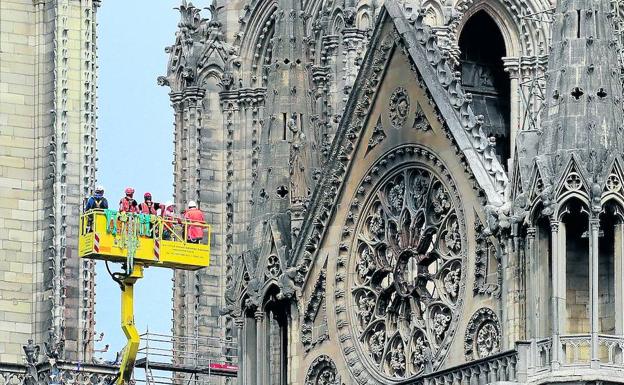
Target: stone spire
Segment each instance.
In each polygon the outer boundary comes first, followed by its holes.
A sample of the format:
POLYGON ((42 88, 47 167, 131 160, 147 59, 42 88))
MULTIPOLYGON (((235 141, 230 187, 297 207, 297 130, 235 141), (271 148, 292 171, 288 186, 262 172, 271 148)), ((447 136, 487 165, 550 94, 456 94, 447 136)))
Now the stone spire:
POLYGON ((253 244, 255 248, 267 241, 261 230, 271 221, 274 231, 279 227, 285 246, 289 245, 291 232, 297 234, 312 184, 311 168, 312 164, 313 138, 309 121, 310 106, 308 92, 310 88, 305 64, 304 43, 304 15, 300 0, 279 0, 276 15, 275 35, 272 40, 272 58, 267 70, 269 87, 266 91, 266 111, 259 146, 260 151, 257 187, 254 192, 254 206, 252 224, 254 237, 253 244))
POLYGON ((554 16, 552 43, 547 75, 546 99, 542 117, 542 137, 539 141, 538 161, 549 158, 555 179, 564 171, 572 155, 585 166, 591 185, 603 179, 602 171, 607 172, 605 163, 622 151, 624 139, 622 135, 622 86, 619 79, 620 70, 617 57, 617 48, 610 5, 608 0, 560 0, 554 16))

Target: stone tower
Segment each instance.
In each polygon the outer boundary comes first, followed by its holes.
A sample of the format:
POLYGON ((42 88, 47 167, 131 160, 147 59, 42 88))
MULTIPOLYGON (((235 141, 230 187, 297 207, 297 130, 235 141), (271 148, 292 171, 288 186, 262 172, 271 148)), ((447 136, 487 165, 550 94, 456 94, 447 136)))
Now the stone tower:
MULTIPOLYGON (((358 61, 364 52, 368 35, 382 2, 374 2, 358 8, 350 1, 320 6, 320 2, 296 1, 289 7, 282 3, 213 1, 209 9, 209 19, 204 19, 196 6, 184 0, 179 8, 181 17, 174 45, 165 48, 170 57, 166 76, 159 77, 158 83, 171 88, 170 96, 175 115, 175 184, 176 203, 182 208, 190 199, 197 200, 213 227, 212 263, 207 270, 195 273, 175 272, 174 292, 174 333, 178 335, 237 335, 230 318, 220 316, 220 311, 234 303, 225 288, 239 285, 244 275, 249 279, 241 256, 248 248, 252 216, 258 212, 263 174, 259 165, 266 167, 271 158, 263 159, 274 148, 262 137, 271 125, 272 135, 282 135, 285 127, 288 138, 279 151, 287 162, 290 158, 291 134, 305 141, 305 156, 316 158, 302 176, 312 184, 317 177, 322 159, 327 158, 340 114, 357 75, 358 61), (287 14, 278 29, 278 8, 287 14), (291 40, 294 34, 300 36, 295 47, 291 40), (274 70, 289 77, 280 80, 274 70), (289 56, 281 58, 275 53, 279 50, 289 56), (297 19, 302 25, 290 24, 297 19), (345 16, 341 9, 346 7, 348 11, 345 16), (272 98, 267 99, 268 87, 272 98)), ((301 197, 288 198, 300 217, 292 224, 295 229, 303 214, 304 203, 301 197)), ((289 192, 290 168, 277 164, 283 168, 284 186, 289 192)), ((277 193, 266 189, 264 195, 277 193)))
POLYGON ((96 16, 100 0, 76 1, 9 0, 0 2, 0 363, 22 363, 24 354, 22 347, 30 339, 45 348, 47 354, 73 360, 90 361, 93 349, 94 317, 94 262, 77 259, 79 220, 83 200, 90 192, 95 180, 96 142, 96 16))
POLYGON ((552 367, 564 366, 571 356, 571 336, 582 334, 586 336, 584 352, 596 369, 605 354, 604 339, 609 335, 619 335, 624 331, 622 278, 623 270, 621 210, 622 153, 624 149, 621 68, 618 58, 618 37, 614 32, 614 13, 608 1, 560 1, 554 14, 552 44, 546 76, 545 98, 540 131, 523 132, 519 137, 517 154, 521 155, 516 164, 513 207, 514 217, 519 224, 515 231, 526 246, 524 257, 528 266, 527 289, 526 338, 550 338, 553 345, 552 367))

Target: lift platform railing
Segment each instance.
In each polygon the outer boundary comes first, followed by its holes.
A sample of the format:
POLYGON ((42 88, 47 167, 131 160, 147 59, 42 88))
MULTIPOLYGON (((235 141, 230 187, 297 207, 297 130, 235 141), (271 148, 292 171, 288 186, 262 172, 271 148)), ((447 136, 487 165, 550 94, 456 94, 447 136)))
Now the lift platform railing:
POLYGON ((81 215, 81 221, 79 245, 79 255, 84 258, 131 264, 135 262, 147 267, 156 266, 194 270, 208 266, 210 249, 211 236, 210 225, 205 223, 188 221, 181 218, 167 218, 162 216, 120 212, 113 210, 91 210, 81 215), (195 240, 189 239, 189 233, 199 231, 203 236, 195 240))
POLYGON ((186 337, 180 337, 148 332, 141 335, 141 345, 138 351, 138 357, 135 366, 145 370, 145 378, 138 378, 137 381, 152 384, 176 384, 205 385, 212 384, 214 380, 220 377, 236 377, 238 370, 238 347, 236 342, 230 339, 204 336, 186 337))

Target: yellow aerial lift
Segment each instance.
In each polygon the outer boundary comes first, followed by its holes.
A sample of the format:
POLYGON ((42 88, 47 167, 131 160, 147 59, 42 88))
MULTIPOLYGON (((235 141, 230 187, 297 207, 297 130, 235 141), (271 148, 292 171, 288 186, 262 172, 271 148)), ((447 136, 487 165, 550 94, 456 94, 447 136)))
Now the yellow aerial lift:
POLYGON ((121 288, 121 326, 128 341, 124 351, 115 385, 126 385, 130 383, 140 341, 139 334, 134 324, 133 305, 133 288, 137 280, 143 277, 143 268, 154 266, 187 270, 195 270, 209 266, 210 256, 210 226, 204 223, 192 222, 152 215, 120 212, 113 210, 89 210, 81 216, 81 223, 79 243, 79 254, 81 258, 95 259, 105 261, 108 271, 121 288), (186 240, 190 228, 202 228, 204 236, 200 243, 191 243, 186 240), (109 269, 108 262, 122 263, 123 271, 114 273, 109 269))

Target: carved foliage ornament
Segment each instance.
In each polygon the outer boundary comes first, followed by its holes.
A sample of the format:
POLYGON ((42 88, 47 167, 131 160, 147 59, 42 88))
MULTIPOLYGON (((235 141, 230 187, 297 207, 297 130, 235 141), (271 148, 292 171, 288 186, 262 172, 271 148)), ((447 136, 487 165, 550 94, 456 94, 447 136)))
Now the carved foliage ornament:
POLYGON ((390 114, 389 114, 392 127, 398 129, 402 128, 406 120, 410 110, 410 99, 408 93, 406 89, 402 87, 397 87, 393 92, 391 96, 389 104, 389 108, 390 114))
POLYGON ((379 117, 377 122, 370 137, 367 150, 370 150, 382 142, 387 136, 383 128, 383 125, 381 121, 381 117, 379 117))
MULTIPOLYGON (((356 342, 357 350, 367 369, 380 380, 407 378, 422 374, 441 363, 453 333, 452 326, 456 321, 464 286, 465 234, 463 214, 450 178, 434 168, 424 163, 408 163, 381 178, 369 194, 352 238, 352 245, 346 268, 348 299, 346 305, 352 340, 356 342)), ((433 162, 440 167, 440 161, 433 162)))
POLYGON ((301 329, 301 340, 306 352, 316 345, 324 341, 328 338, 327 323, 325 312, 325 305, 326 271, 324 268, 320 273, 318 278, 314 286, 313 291, 309 300, 305 307, 303 322, 301 329), (313 332, 315 321, 320 314, 319 313, 322 309, 323 317, 320 323, 320 333, 316 334, 313 332))
POLYGON ((476 248, 475 253, 475 279, 473 289, 474 295, 488 295, 496 297, 500 297, 500 293, 502 276, 501 272, 502 266, 495 247, 487 235, 484 226, 476 213, 475 214, 476 248), (496 278, 494 282, 488 280, 489 273, 487 268, 495 262, 497 269, 495 273, 496 278))
POLYGON ((501 341, 501 327, 497 316, 495 312, 488 308, 480 308, 474 313, 469 322, 466 330, 465 341, 465 356, 467 360, 473 360, 488 357, 500 351, 501 341))
POLYGON ((329 356, 325 355, 321 355, 314 360, 310 366, 306 375, 304 385, 341 385, 340 378, 337 372, 336 366, 329 356))

